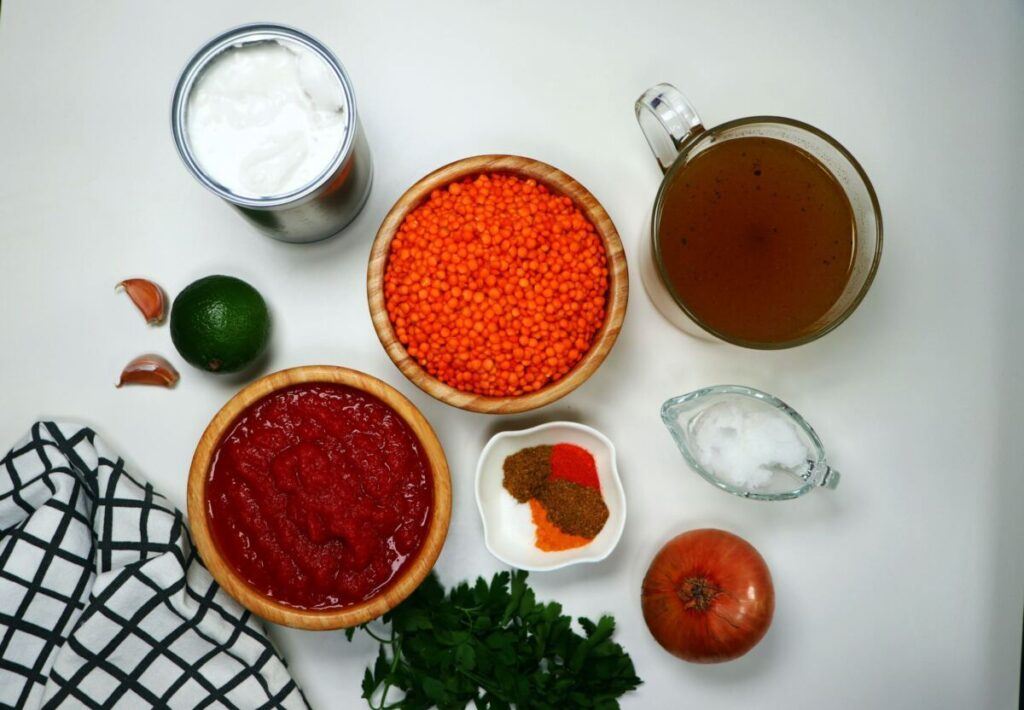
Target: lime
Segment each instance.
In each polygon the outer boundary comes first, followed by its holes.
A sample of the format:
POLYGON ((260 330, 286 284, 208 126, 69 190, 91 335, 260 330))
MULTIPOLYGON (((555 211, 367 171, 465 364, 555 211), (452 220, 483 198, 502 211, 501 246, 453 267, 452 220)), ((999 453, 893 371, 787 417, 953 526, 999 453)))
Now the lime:
POLYGON ((265 349, 269 339, 270 319, 266 304, 259 292, 246 282, 230 276, 212 275, 195 281, 179 293, 173 303, 170 319, 170 330, 173 343, 181 356, 193 366, 212 372, 223 373, 237 372, 251 365, 265 349))

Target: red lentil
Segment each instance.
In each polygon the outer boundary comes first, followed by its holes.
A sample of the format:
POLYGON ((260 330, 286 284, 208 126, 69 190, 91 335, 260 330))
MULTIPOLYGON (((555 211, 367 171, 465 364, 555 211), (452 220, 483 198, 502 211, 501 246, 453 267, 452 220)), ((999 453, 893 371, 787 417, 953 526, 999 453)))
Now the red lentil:
POLYGON ((535 181, 502 174, 484 174, 457 182, 433 192, 427 201, 405 217, 391 244, 384 279, 385 304, 397 336, 411 356, 431 375, 457 389, 489 396, 512 396, 534 391, 566 375, 587 352, 604 321, 609 280, 605 248, 594 227, 567 197, 555 195, 535 181))

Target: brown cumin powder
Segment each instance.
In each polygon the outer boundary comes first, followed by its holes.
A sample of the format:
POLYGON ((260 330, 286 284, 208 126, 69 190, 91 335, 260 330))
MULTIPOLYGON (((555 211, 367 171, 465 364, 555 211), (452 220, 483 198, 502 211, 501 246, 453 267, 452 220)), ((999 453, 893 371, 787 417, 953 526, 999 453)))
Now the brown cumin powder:
POLYGON ((562 479, 550 479, 543 484, 537 497, 546 510, 549 519, 564 533, 587 538, 593 538, 602 530, 609 516, 609 511, 600 492, 593 488, 562 479))
POLYGON ((532 498, 537 497, 548 478, 551 471, 551 460, 552 446, 542 445, 523 449, 507 457, 503 464, 503 484, 507 491, 520 503, 526 503, 532 498))

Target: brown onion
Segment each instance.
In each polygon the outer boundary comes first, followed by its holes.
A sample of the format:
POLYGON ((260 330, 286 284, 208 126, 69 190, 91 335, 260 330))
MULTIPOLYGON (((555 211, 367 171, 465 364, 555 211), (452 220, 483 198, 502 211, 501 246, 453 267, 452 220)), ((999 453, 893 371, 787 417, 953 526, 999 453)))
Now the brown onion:
POLYGON ((654 558, 643 581, 642 608, 645 620, 653 636, 666 650, 687 661, 698 663, 715 663, 738 658, 755 646, 764 636, 771 622, 774 609, 774 592, 770 573, 764 560, 754 547, 735 534, 715 529, 698 529, 681 534, 669 541, 654 558))

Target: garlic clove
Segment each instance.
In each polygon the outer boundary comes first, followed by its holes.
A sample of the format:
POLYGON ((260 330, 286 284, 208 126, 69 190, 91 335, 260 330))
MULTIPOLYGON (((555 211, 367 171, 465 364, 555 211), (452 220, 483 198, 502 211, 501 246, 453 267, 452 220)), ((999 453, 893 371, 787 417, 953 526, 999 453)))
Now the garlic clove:
POLYGON ((119 388, 127 384, 153 385, 173 388, 178 381, 180 377, 176 369, 163 357, 155 354, 147 354, 135 358, 126 365, 117 384, 119 388))
POLYGON ((115 290, 126 292, 132 301, 144 316, 150 325, 162 323, 166 316, 166 298, 162 289, 155 283, 146 279, 134 278, 124 280, 118 284, 115 290))

